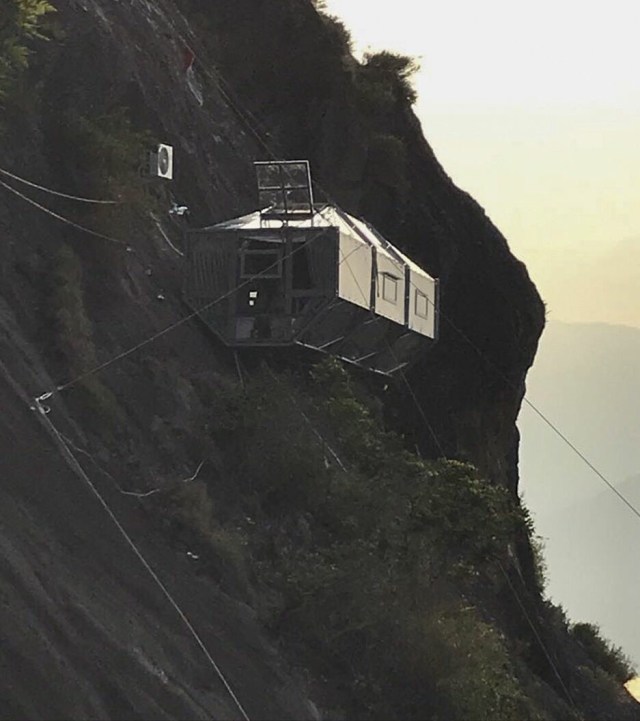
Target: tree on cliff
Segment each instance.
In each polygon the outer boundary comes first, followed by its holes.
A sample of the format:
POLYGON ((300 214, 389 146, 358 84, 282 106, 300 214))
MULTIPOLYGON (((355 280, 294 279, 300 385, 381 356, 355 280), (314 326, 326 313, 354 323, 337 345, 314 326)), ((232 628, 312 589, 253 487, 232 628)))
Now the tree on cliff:
POLYGON ((0 0, 0 102, 5 98, 15 80, 27 68, 30 51, 28 45, 31 40, 45 37, 40 30, 42 18, 47 14, 56 10, 47 0, 0 0))
POLYGON ((417 100, 417 94, 411 80, 420 67, 419 61, 412 57, 388 51, 381 51, 374 53, 368 53, 364 55, 364 67, 381 79, 396 85, 402 96, 412 104, 417 100))

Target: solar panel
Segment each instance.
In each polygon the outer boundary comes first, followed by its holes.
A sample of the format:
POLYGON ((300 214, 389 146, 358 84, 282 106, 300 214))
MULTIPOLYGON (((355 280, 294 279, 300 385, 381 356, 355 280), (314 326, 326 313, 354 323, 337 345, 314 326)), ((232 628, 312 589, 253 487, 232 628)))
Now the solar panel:
POLYGON ((260 161, 254 163, 257 179, 259 200, 262 218, 310 217, 313 215, 313 197, 309 164, 307 160, 301 161, 260 161))

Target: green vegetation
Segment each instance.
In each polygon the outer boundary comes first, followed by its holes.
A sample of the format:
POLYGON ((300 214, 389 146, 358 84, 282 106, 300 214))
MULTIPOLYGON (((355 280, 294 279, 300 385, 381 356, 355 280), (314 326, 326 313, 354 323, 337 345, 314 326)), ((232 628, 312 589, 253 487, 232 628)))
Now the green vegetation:
POLYGON ((622 684, 637 674, 630 660, 619 647, 614 646, 603 638, 598 627, 594 624, 586 623, 576 623, 571 628, 571 634, 580 644, 594 664, 622 684))
POLYGON ((91 174, 94 186, 93 191, 97 194, 112 197, 117 197, 130 203, 144 203, 146 198, 141 181, 140 167, 153 143, 153 135, 148 131, 134 128, 127 109, 123 107, 117 107, 108 112, 94 116, 71 117, 67 119, 69 139, 73 141, 78 168, 91 174))
MULTIPOLYGON (((63 244, 54 258, 51 275, 50 300, 50 309, 56 348, 64 360, 67 372, 72 376, 79 376, 96 367, 98 362, 92 335, 92 325, 86 311, 84 298, 82 265, 79 258, 70 246, 63 244)), ((113 436, 118 434, 124 422, 124 414, 112 392, 95 376, 89 376, 78 384, 74 391, 84 410, 84 416, 88 426, 99 432, 103 432, 113 436)))
POLYGON ((45 15, 54 12, 55 8, 46 0, 0 0, 0 108, 17 80, 28 67, 31 53, 30 44, 37 39, 47 39, 41 31, 42 21, 45 15))
POLYGON ((408 170, 408 156, 405 138, 397 130, 397 124, 394 120, 401 106, 416 101, 416 93, 411 81, 412 76, 418 69, 418 63, 410 57, 385 51, 365 56, 364 62, 356 67, 353 74, 354 96, 364 124, 367 129, 367 159, 363 187, 362 210, 383 231, 401 226, 410 196, 411 185, 408 170))
POLYGON ((512 719, 535 718, 539 716, 522 690, 522 684, 516 676, 505 638, 496 628, 482 619, 474 608, 454 606, 436 615, 427 617, 424 623, 428 626, 423 633, 429 644, 424 650, 429 669, 435 669, 436 687, 448 699, 452 717, 462 719, 512 719))
POLYGON ((533 526, 533 521, 529 518, 529 535, 531 548, 533 556, 533 565, 534 579, 539 595, 543 597, 547 584, 547 565, 545 557, 545 550, 544 539, 535 533, 533 526))
POLYGON ((77 183, 79 173, 82 178, 84 195, 120 201, 117 206, 103 205, 85 209, 88 215, 87 222, 93 227, 98 226, 102 231, 126 241, 134 229, 147 222, 150 213, 157 212, 161 204, 167 205, 164 186, 157 184, 151 186, 143 181, 142 168, 154 143, 151 131, 136 128, 132 122, 127 108, 119 106, 94 116, 69 114, 60 120, 57 141, 65 150, 65 158, 77 183))
POLYGON ((322 0, 314 0, 313 4, 326 27, 329 36, 335 44, 339 51, 344 56, 351 56, 353 49, 353 42, 351 34, 343 22, 337 17, 329 12, 326 3, 322 0))
MULTIPOLYGON (((402 438, 384 427, 380 404, 337 360, 329 358, 314 366, 306 378, 263 368, 240 384, 225 380, 207 394, 207 428, 215 443, 221 469, 214 491, 203 481, 179 485, 164 495, 163 510, 180 536, 208 560, 200 562, 233 591, 253 604, 266 626, 298 649, 312 669, 324 673, 322 664, 331 663, 332 673, 345 679, 351 696, 348 707, 324 710, 330 715, 364 718, 432 718, 504 720, 579 717, 549 688, 556 676, 531 673, 541 648, 524 621, 487 611, 498 589, 508 593, 500 567, 510 567, 508 547, 524 535, 534 538, 531 517, 504 489, 489 482, 470 464, 452 460, 426 461, 406 449, 402 438), (522 623, 521 635, 513 636, 513 623, 522 623)), ((579 644, 594 664, 582 668, 585 692, 614 699, 617 683, 633 673, 627 661, 589 626, 577 625, 570 631, 563 611, 541 600, 540 618, 549 635, 575 655, 579 644)), ((544 570, 540 546, 533 541, 537 590, 542 594, 544 570)), ((560 669, 566 683, 571 678, 566 669, 560 669)))
POLYGON ((387 102, 393 101, 396 97, 413 104, 417 99, 417 94, 411 80, 420 67, 418 61, 412 57, 388 51, 381 51, 376 53, 365 54, 362 68, 361 81, 369 86, 369 91, 374 90, 380 98, 385 98, 387 102))
POLYGON ((65 358, 69 372, 77 376, 98 364, 92 337, 92 325, 86 313, 84 301, 82 265, 78 257, 71 247, 65 244, 58 251, 54 259, 51 277, 51 304, 58 348, 65 358))
POLYGON ((253 600, 249 579, 246 549, 247 539, 241 531, 231 526, 223 526, 217 519, 214 505, 205 482, 196 481, 178 482, 164 491, 159 500, 161 513, 168 520, 172 535, 179 537, 193 549, 207 555, 207 563, 217 578, 222 578, 225 586, 247 600, 253 600))
POLYGON ((237 576, 246 578, 244 554, 250 553, 257 578, 254 582, 257 607, 265 622, 284 636, 324 653, 354 682, 354 712, 378 718, 417 717, 426 713, 452 718, 505 719, 536 717, 519 687, 517 673, 500 629, 463 597, 462 589, 482 578, 497 580, 496 557, 504 561, 508 542, 528 521, 504 490, 483 479, 471 465, 454 461, 425 461, 405 449, 402 438, 383 427, 376 403, 336 360, 328 359, 316 366, 306 384, 294 376, 263 371, 247 382, 246 388, 226 383, 210 400, 209 428, 223 453, 228 485, 234 488, 237 507, 234 521, 219 522, 208 498, 185 500, 183 493, 204 494, 205 490, 193 485, 180 488, 177 516, 183 526, 204 540, 224 528, 237 530, 247 543, 222 542, 236 551, 219 551, 219 539, 209 543, 214 559, 223 554, 238 566, 237 576), (329 450, 329 443, 340 458, 342 467, 329 450))
POLYGON ((333 40, 336 45, 343 56, 350 56, 353 49, 353 43, 351 35, 349 31, 341 20, 334 15, 322 13, 321 17, 328 31, 329 35, 333 40))

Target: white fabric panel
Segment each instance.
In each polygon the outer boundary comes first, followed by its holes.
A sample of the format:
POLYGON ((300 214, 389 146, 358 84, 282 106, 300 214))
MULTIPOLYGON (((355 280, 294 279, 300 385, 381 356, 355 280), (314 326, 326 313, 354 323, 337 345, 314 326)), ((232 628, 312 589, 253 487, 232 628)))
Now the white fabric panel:
POLYGON ((339 239, 338 296, 359 306, 368 309, 370 308, 370 295, 372 268, 372 248, 363 241, 349 234, 341 232, 339 239))
POLYGON ((412 267, 409 272, 410 284, 410 292, 408 314, 408 328, 427 337, 434 338, 436 330, 436 281, 430 277, 427 273, 416 267, 412 267))
POLYGON ((379 247, 376 252, 377 264, 376 291, 375 296, 375 312, 384 317, 401 324, 405 323, 405 265, 379 247), (395 301, 388 291, 395 285, 396 294, 395 301), (388 280, 384 281, 386 275, 388 280), (396 281, 394 285, 392 278, 396 281))

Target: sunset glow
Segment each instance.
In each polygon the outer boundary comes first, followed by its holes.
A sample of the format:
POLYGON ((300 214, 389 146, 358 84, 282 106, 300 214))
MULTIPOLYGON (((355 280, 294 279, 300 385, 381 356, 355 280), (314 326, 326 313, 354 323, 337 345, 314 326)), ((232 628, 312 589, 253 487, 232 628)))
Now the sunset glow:
POLYGON ((625 687, 630 694, 638 701, 640 702, 640 677, 636 677, 628 681, 625 685, 625 687))

